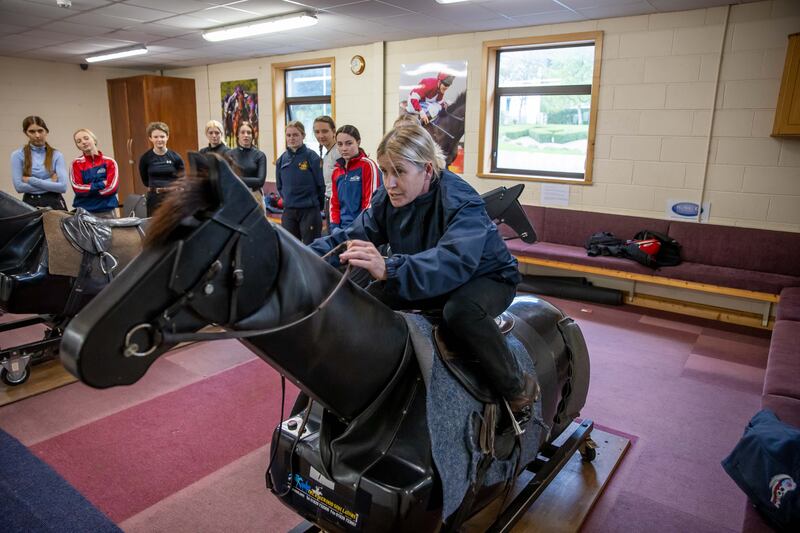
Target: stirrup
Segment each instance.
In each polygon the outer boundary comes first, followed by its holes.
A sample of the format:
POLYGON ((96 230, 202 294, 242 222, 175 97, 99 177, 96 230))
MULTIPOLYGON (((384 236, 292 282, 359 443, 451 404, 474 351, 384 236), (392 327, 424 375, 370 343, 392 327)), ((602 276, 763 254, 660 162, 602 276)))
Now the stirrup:
MULTIPOLYGON (((525 433, 525 429, 522 428, 510 406, 507 400, 503 399, 503 403, 506 408, 510 418, 512 427, 515 433, 518 437, 525 433)), ((527 422, 526 419, 523 423, 527 422)), ((528 416, 528 421, 530 418, 528 416)))

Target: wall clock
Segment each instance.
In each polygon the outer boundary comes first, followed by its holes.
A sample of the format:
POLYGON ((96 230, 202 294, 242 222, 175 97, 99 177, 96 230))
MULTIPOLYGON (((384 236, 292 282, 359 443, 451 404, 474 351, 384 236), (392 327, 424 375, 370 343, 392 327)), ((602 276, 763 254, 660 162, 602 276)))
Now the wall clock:
POLYGON ((361 75, 365 68, 365 62, 364 58, 360 55, 356 55, 351 58, 350 64, 350 68, 354 75, 361 75))

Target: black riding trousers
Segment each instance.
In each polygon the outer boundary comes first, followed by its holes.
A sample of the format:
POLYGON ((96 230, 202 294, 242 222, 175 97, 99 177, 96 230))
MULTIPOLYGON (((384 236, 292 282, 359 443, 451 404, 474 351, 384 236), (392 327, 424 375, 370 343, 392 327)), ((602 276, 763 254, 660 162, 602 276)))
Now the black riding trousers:
POLYGON ((522 370, 508 348, 504 337, 497 325, 494 318, 506 310, 513 300, 516 290, 514 285, 486 277, 481 277, 469 281, 449 294, 426 300, 408 301, 386 293, 382 282, 373 283, 368 289, 369 293, 393 309, 400 310, 423 310, 442 309, 442 315, 448 329, 461 344, 460 348, 475 355, 482 365, 487 375, 497 392, 507 399, 517 396, 523 388, 522 370))
POLYGON ((319 208, 288 208, 284 209, 281 219, 282 226, 293 235, 299 239, 305 244, 309 244, 321 236, 321 230, 322 222, 319 208))

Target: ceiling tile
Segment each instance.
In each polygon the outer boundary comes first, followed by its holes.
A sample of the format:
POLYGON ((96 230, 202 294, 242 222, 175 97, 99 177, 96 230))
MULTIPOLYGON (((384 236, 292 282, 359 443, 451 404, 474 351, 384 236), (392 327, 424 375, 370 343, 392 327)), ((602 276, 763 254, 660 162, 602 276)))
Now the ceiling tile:
POLYGON ((503 0, 484 4, 484 7, 499 14, 511 17, 520 16, 538 13, 550 13, 560 11, 570 12, 569 9, 552 0, 503 0))
MULTIPOLYGON (((53 19, 42 19, 31 15, 27 15, 23 13, 18 13, 4 12, 0 10, 0 20, 3 20, 3 23, 11 25, 22 26, 27 28, 36 27, 52 20, 53 19)), ((0 8, 3 6, 0 3, 0 8)))
POLYGON ((284 0, 286 4, 295 5, 299 8, 304 7, 309 7, 319 9, 328 9, 345 5, 363 2, 365 0, 300 0, 289 2, 284 0))
POLYGON ((35 3, 23 0, 0 0, 0 11, 5 12, 21 14, 32 16, 45 20, 50 19, 61 19, 69 16, 74 13, 67 9, 58 7, 55 0, 48 4, 43 4, 35 3))
POLYGON ((5 35, 20 33, 28 30, 28 28, 23 26, 14 25, 2 23, 0 23, 0 36, 5 35))
POLYGON ((71 34, 66 34, 52 31, 48 31, 41 29, 34 29, 16 35, 17 38, 27 40, 34 43, 38 46, 43 46, 74 41, 80 38, 71 34))
POLYGON ((622 5, 602 6, 591 8, 584 8, 577 11, 591 19, 597 19, 639 15, 655 13, 658 11, 647 0, 642 0, 634 3, 629 3, 622 5))
POLYGON ((8 36, 0 37, 0 55, 9 55, 13 52, 38 48, 37 43, 31 41, 26 39, 19 39, 17 35, 8 36))
POLYGON ((96 10, 95 13, 129 19, 136 22, 147 22, 161 19, 172 16, 174 14, 163 11, 150 8, 144 8, 132 5, 118 3, 96 10))
POLYGON ((96 26, 85 24, 78 24, 67 21, 54 21, 41 26, 40 29, 46 31, 51 31, 70 34, 77 37, 75 38, 99 35, 110 32, 108 28, 100 26, 96 26))
POLYGON ((395 16, 412 14, 412 12, 403 8, 373 0, 366 1, 330 9, 331 12, 363 19, 372 20, 395 16))
POLYGON ((90 12, 82 13, 65 20, 71 23, 90 25, 107 28, 109 31, 123 28, 137 24, 136 22, 128 19, 105 15, 94 11, 90 12))
POLYGON ((120 30, 104 34, 106 38, 113 39, 131 41, 139 43, 145 43, 162 40, 165 36, 158 35, 137 30, 128 29, 126 30, 120 30))
POLYGON ((211 6, 209 2, 194 0, 126 0, 125 4, 137 7, 155 9, 173 14, 184 14, 203 10, 211 6))
POLYGON ((586 20, 588 17, 579 13, 575 13, 571 11, 564 10, 564 11, 545 13, 540 13, 515 17, 511 17, 515 26, 519 27, 549 24, 553 24, 586 20))
MULTIPOLYGON (((89 10, 108 5, 114 2, 116 0, 72 0, 72 6, 69 8, 60 8, 66 13, 71 13, 89 10)), ((52 6, 56 4, 55 0, 26 0, 26 3, 42 4, 48 6, 52 6)))
POLYGON ((180 15, 158 21, 153 23, 153 26, 166 26, 176 28, 195 30, 203 30, 213 26, 214 25, 207 20, 188 15, 180 15))

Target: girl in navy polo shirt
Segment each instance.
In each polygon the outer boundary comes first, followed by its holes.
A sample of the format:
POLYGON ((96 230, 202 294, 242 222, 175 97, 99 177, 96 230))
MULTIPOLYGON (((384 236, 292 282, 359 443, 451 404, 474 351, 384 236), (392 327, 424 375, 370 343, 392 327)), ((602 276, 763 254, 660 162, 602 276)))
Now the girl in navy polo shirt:
POLYGON ((324 208, 325 190, 320 157, 304 145, 305 131, 304 125, 298 121, 291 121, 286 126, 286 142, 287 150, 276 160, 276 183, 278 191, 283 200, 284 209, 281 222, 284 228, 304 243, 309 244, 316 238, 321 237, 321 212, 324 208))

